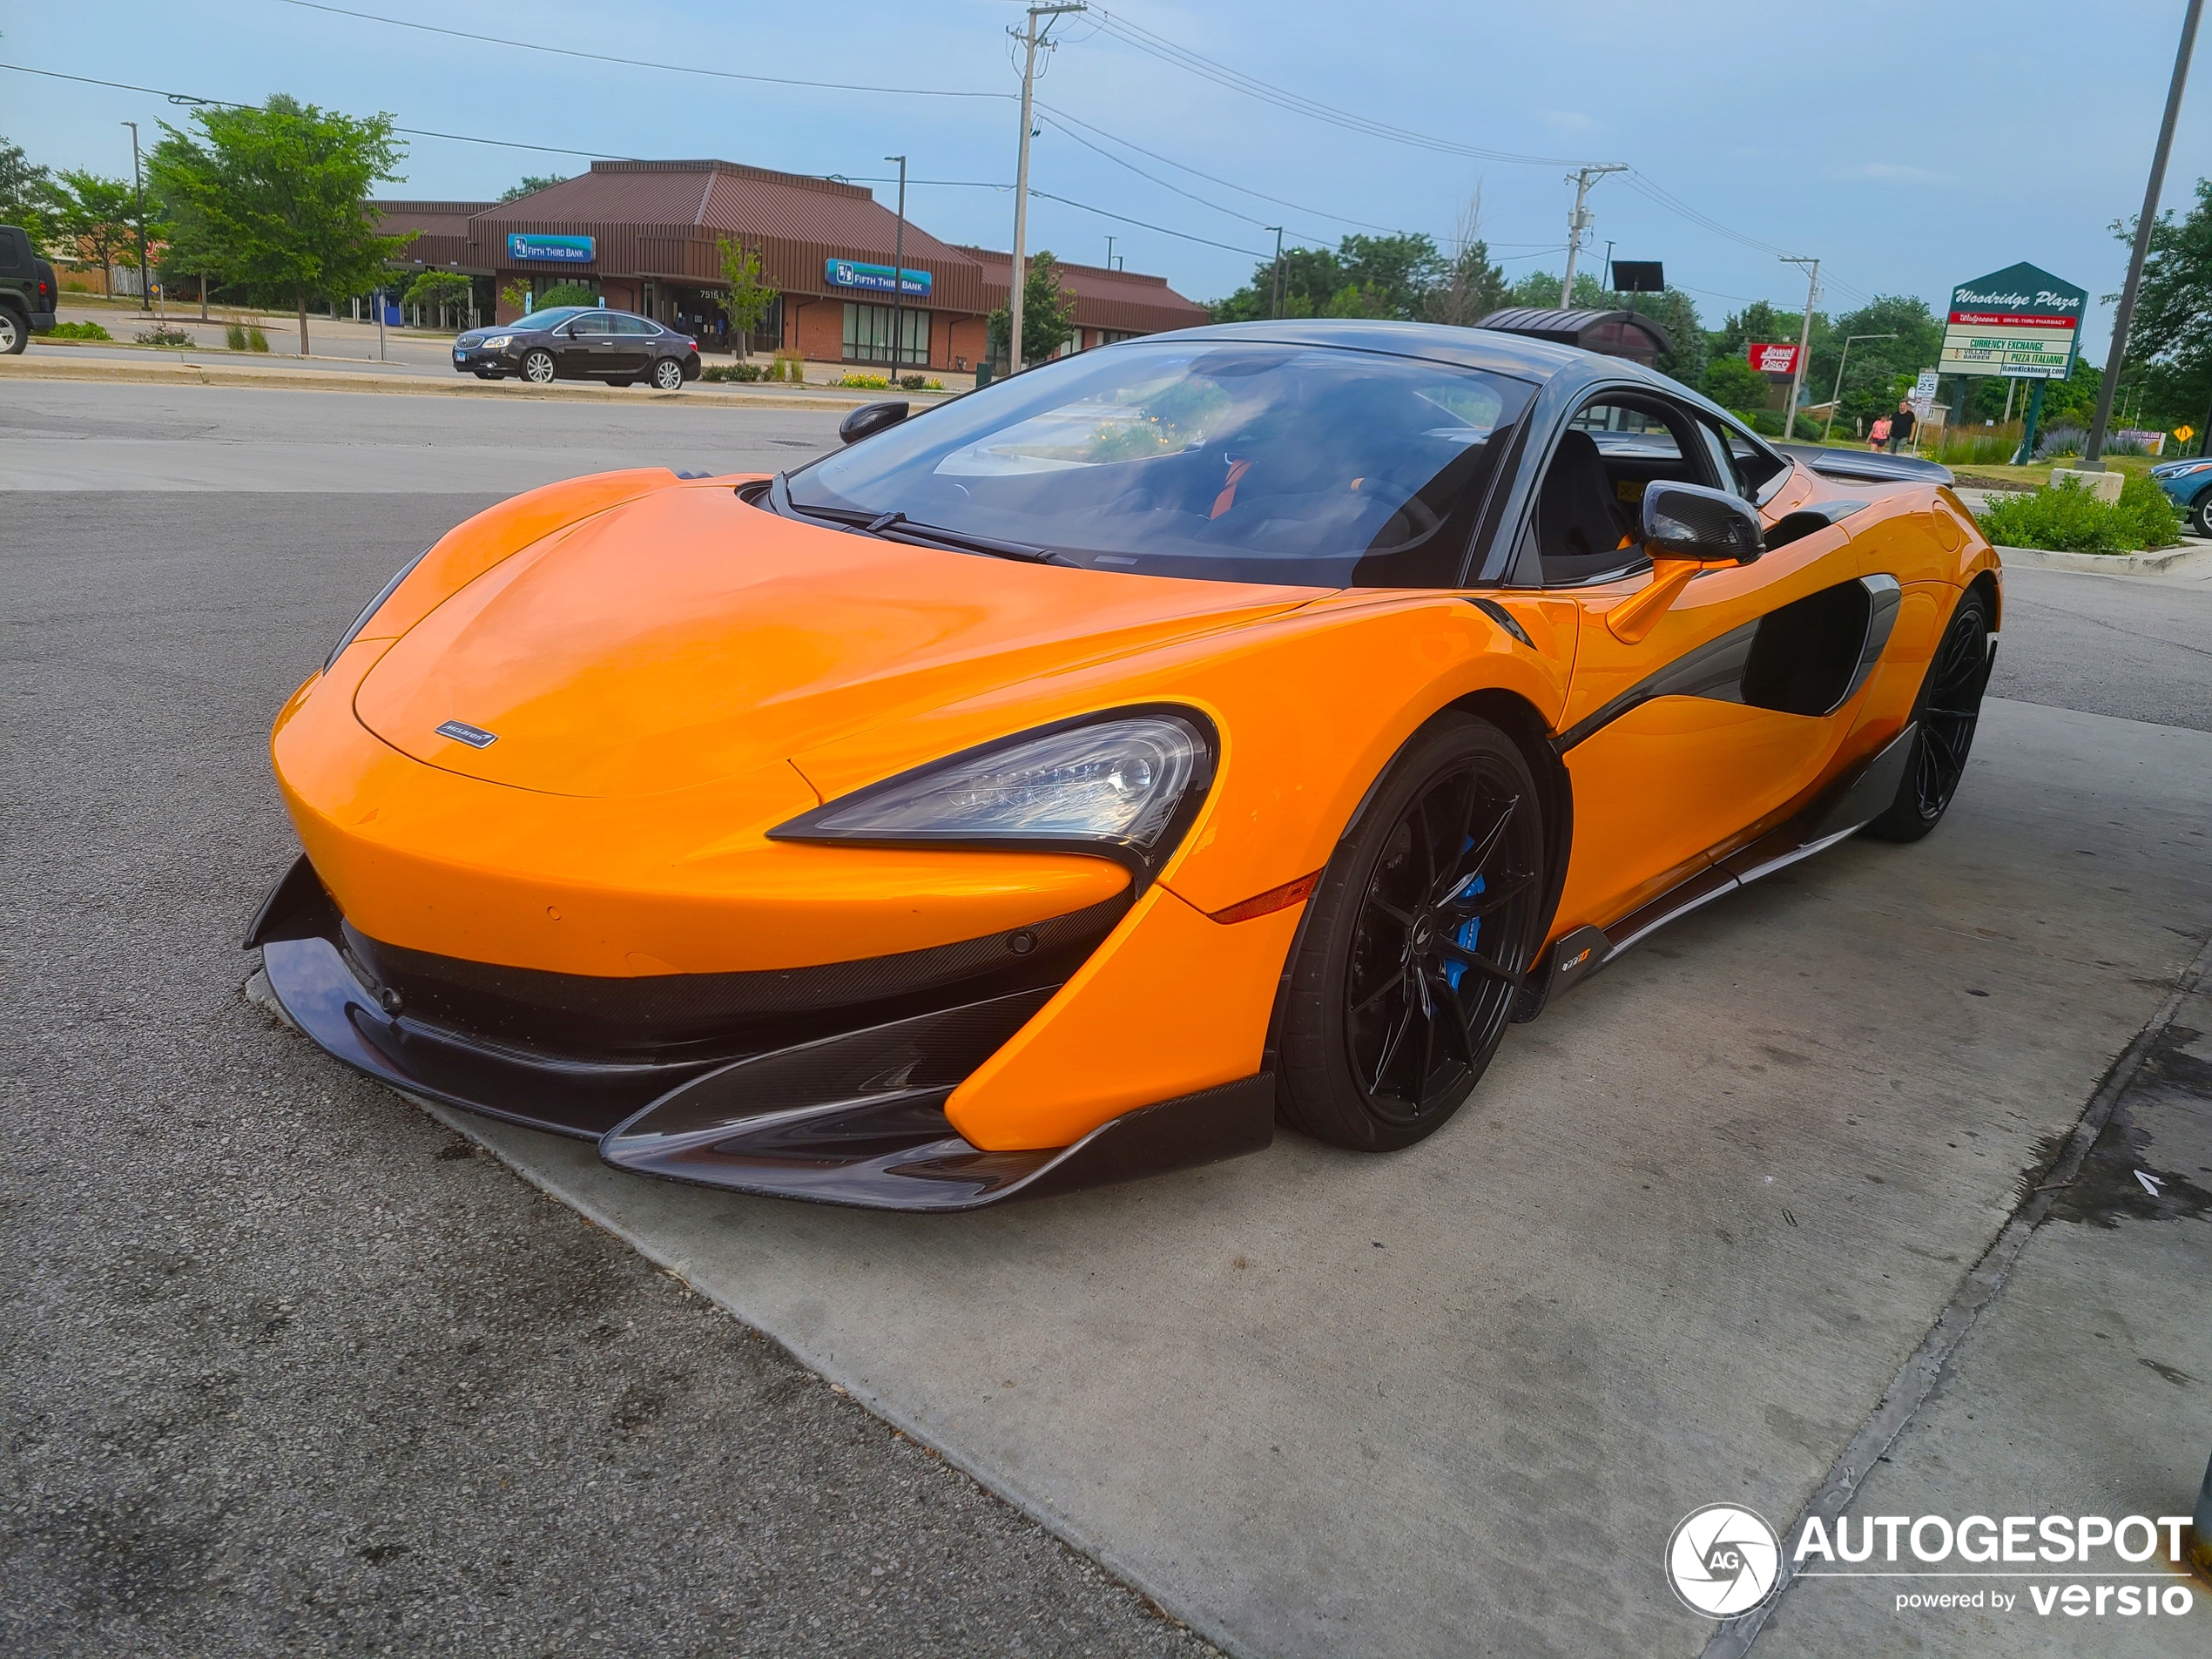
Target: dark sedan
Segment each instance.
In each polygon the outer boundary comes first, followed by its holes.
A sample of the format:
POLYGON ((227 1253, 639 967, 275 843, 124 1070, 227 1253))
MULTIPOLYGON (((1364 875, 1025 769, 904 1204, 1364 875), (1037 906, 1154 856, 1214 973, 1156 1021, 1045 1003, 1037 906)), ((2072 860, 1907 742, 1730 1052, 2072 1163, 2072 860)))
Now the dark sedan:
POLYGON ((696 341, 639 315, 603 308, 562 307, 535 312, 507 325, 463 334, 454 342, 454 368, 487 380, 514 376, 541 385, 558 379, 590 379, 622 385, 645 383, 672 392, 699 377, 701 367, 696 341))

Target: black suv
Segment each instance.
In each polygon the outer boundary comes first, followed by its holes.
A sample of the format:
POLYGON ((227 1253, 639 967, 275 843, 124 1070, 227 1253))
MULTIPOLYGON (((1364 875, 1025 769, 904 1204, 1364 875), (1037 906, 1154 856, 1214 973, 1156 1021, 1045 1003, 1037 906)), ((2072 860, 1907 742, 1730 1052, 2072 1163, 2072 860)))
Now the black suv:
POLYGON ((34 329, 50 329, 55 326, 57 287, 54 267, 37 257, 24 229, 0 225, 0 355, 23 353, 34 329))
POLYGON ((662 390, 674 391, 699 376, 701 367, 696 341, 639 315, 603 308, 560 307, 530 314, 512 323, 462 334, 454 342, 454 368, 489 380, 513 375, 540 385, 559 379, 597 379, 624 386, 645 381, 662 390))

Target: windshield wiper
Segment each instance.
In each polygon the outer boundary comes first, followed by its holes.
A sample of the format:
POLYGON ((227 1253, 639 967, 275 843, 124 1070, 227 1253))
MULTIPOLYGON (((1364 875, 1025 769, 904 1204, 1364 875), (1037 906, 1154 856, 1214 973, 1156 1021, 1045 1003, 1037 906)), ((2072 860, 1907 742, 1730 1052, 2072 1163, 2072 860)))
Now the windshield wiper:
POLYGON ((779 474, 772 482, 771 502, 795 516, 812 518, 862 533, 910 544, 939 547, 1030 563, 1074 565, 1074 562, 1044 547, 979 536, 913 521, 899 511, 873 513, 866 510, 800 505, 790 494, 785 475, 779 474))

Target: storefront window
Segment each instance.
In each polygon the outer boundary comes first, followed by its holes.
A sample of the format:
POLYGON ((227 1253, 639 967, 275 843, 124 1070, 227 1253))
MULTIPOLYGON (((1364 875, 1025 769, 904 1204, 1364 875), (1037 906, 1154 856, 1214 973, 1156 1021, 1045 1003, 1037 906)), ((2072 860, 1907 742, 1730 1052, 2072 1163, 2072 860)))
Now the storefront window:
MULTIPOLYGON (((892 361, 893 307, 850 303, 844 306, 843 360, 849 362, 888 363, 892 361)), ((900 348, 899 360, 901 366, 927 367, 930 331, 930 313, 901 307, 899 315, 900 348)))

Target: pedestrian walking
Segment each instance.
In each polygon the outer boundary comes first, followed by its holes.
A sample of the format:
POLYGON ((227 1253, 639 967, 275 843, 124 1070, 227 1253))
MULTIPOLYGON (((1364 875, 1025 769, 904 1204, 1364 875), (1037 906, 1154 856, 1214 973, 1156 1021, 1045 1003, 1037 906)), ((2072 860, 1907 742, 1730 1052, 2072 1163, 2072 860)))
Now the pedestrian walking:
POLYGON ((1885 416, 1875 420, 1869 434, 1870 447, 1873 451, 1879 452, 1887 445, 1892 432, 1892 421, 1885 416))
POLYGON ((1909 400, 1901 400, 1897 414, 1889 423, 1888 449, 1894 455, 1901 447, 1910 443, 1917 425, 1917 421, 1909 400))

